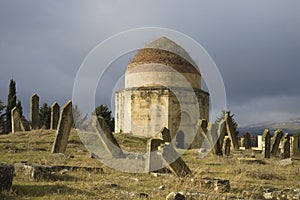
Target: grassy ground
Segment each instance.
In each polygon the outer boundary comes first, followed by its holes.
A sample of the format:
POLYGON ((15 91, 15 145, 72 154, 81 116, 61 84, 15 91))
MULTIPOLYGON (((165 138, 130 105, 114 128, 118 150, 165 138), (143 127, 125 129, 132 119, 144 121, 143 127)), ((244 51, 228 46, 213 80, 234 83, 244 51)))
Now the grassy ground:
MULTIPOLYGON (((23 133, 18 133, 0 136, 0 162, 5 162, 11 164, 19 162, 35 163, 46 165, 67 165, 97 167, 103 167, 104 171, 103 173, 80 171, 69 171, 61 177, 63 178, 54 181, 49 180, 29 181, 23 177, 15 177, 13 183, 13 188, 11 192, 0 196, 0 199, 109 199, 141 199, 148 195, 148 199, 165 199, 170 192, 178 192, 201 193, 206 195, 198 199, 222 199, 233 196, 237 198, 243 196, 247 199, 258 199, 260 194, 261 188, 277 188, 281 190, 288 188, 300 188, 300 161, 294 160, 292 165, 283 167, 275 164, 279 161, 275 159, 265 160, 266 164, 246 164, 242 163, 236 158, 251 154, 251 152, 244 152, 244 155, 236 155, 228 158, 209 155, 203 159, 198 159, 198 152, 195 150, 189 150, 184 153, 183 158, 194 174, 194 178, 213 178, 226 179, 230 180, 231 189, 229 193, 217 193, 201 187, 193 182, 190 177, 182 179, 170 175, 166 175, 155 177, 149 174, 131 173, 122 172, 109 168, 97 160, 90 158, 90 154, 82 144, 76 132, 73 130, 70 136, 67 150, 65 154, 51 154, 51 150, 54 138, 55 131, 40 130, 23 133), (159 190, 159 186, 164 186, 165 190, 159 190)), ((142 138, 137 138, 124 134, 115 136, 123 149, 130 151, 139 152, 146 152, 146 140, 142 138)))

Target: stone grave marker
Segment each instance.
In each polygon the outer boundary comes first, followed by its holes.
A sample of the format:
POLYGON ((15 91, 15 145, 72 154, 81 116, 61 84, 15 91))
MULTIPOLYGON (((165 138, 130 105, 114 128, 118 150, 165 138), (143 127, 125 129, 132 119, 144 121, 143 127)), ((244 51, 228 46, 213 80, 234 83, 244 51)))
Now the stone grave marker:
POLYGON ((30 118, 31 128, 34 130, 38 130, 39 128, 40 119, 39 118, 39 96, 37 94, 33 94, 31 97, 30 102, 30 118))
POLYGON ((185 177, 192 174, 191 170, 189 168, 173 147, 172 144, 168 144, 166 143, 165 145, 161 145, 159 148, 159 152, 161 153, 163 160, 166 166, 168 166, 168 167, 173 174, 179 177, 185 177))
POLYGON ((276 156, 277 156, 278 152, 281 139, 283 135, 283 134, 282 130, 276 130, 272 139, 271 151, 271 155, 276 156))
POLYGON ((149 139, 147 143, 147 159, 146 168, 146 172, 151 172, 162 173, 166 171, 164 165, 163 166, 163 161, 161 155, 158 155, 158 149, 161 144, 163 144, 163 140, 159 139, 151 138, 153 139, 149 139))
POLYGON ((120 158, 124 157, 124 156, 123 152, 114 136, 113 136, 112 132, 109 127, 105 121, 102 117, 98 117, 94 116, 94 124, 96 129, 99 134, 99 137, 104 147, 109 153, 112 158, 120 158), (97 119, 95 119, 96 117, 97 119), (97 122, 98 119, 98 123, 97 122))
POLYGON ((208 123, 206 119, 202 119, 198 121, 196 136, 195 136, 191 145, 190 146, 191 149, 200 148, 201 148, 203 143, 206 138, 207 130, 208 123))
POLYGON ((236 130, 233 125, 232 119, 230 115, 231 114, 227 112, 225 115, 226 127, 227 133, 230 139, 232 144, 231 144, 234 149, 237 150, 239 149, 238 142, 236 135, 236 130))
POLYGON ((209 141, 212 148, 213 155, 214 154, 220 156, 222 156, 223 155, 222 150, 222 148, 220 144, 220 139, 219 139, 217 130, 215 124, 211 123, 208 123, 208 126, 207 137, 209 141))
POLYGON ((264 140, 265 142, 265 146, 264 157, 266 158, 270 158, 271 144, 271 135, 268 129, 265 129, 263 135, 264 140))
POLYGON ((14 174, 14 167, 15 166, 4 163, 0 163, 0 193, 5 192, 7 192, 11 190, 14 174))
POLYGON ((58 125, 60 113, 60 107, 57 102, 56 103, 55 101, 51 107, 51 120, 50 129, 55 130, 56 130, 58 125))
POLYGON ((290 145, 291 147, 290 142, 290 137, 287 137, 284 142, 283 145, 283 159, 291 158, 290 157, 290 153, 291 155, 290 149, 290 145))
POLYGON ((21 119, 19 111, 17 108, 18 107, 14 107, 11 111, 11 121, 12 129, 12 133, 23 131, 24 131, 26 130, 22 129, 21 119))
POLYGON ((230 150, 231 142, 229 138, 228 137, 225 141, 225 149, 224 147, 225 151, 225 156, 229 157, 230 155, 230 150))
POLYGON ((73 121, 72 108, 72 101, 68 101, 63 107, 61 112, 57 130, 56 132, 55 139, 52 150, 52 153, 65 153, 67 147, 69 135, 74 123, 73 121))

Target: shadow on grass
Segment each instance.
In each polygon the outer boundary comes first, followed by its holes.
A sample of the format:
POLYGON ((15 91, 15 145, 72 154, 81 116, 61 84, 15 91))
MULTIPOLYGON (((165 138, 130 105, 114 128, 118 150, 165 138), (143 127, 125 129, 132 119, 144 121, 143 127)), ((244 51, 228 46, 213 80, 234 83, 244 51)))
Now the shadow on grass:
POLYGON ((12 189, 12 192, 5 194, 0 195, 0 199, 7 199, 11 200, 15 199, 19 199, 23 197, 25 198, 36 197, 42 197, 52 195, 71 195, 75 197, 75 196, 80 195, 90 196, 94 196, 94 194, 90 192, 78 189, 68 187, 64 185, 59 184, 51 185, 39 185, 34 184, 30 185, 14 185, 12 189))

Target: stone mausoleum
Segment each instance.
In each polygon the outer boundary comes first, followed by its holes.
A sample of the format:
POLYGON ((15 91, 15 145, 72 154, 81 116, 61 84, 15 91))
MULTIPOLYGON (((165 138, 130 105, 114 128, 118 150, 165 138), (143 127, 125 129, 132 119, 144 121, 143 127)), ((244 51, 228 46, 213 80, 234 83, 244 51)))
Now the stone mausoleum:
POLYGON ((150 137, 157 133, 161 128, 166 127, 170 130, 171 138, 175 137, 180 140, 183 146, 191 140, 195 135, 197 131, 197 124, 199 119, 209 119, 209 93, 201 90, 201 75, 197 66, 186 51, 180 46, 166 37, 162 37, 148 44, 143 49, 139 50, 128 66, 125 75, 125 88, 115 93, 115 132, 118 133, 122 132, 129 133, 139 136, 150 137))

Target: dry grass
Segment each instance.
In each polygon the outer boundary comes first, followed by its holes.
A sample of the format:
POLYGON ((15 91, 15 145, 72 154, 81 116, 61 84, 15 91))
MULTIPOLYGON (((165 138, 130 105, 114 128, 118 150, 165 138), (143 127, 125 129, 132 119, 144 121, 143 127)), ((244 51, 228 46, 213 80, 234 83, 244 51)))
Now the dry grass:
MULTIPOLYGON (((191 177, 182 179, 168 175, 155 177, 148 174, 128 173, 117 171, 105 166, 96 159, 91 159, 89 153, 82 144, 75 130, 70 135, 67 151, 64 155, 50 153, 55 132, 51 131, 41 130, 0 136, 0 161, 12 164, 20 162, 34 163, 48 165, 69 165, 99 167, 104 167, 104 173, 100 173, 81 171, 69 171, 65 174, 63 179, 54 181, 42 180, 37 182, 31 181, 27 181, 21 177, 15 177, 12 191, 8 194, 0 196, 0 199, 98 199, 143 199, 147 193, 149 199, 164 199, 171 192, 177 192, 181 191, 195 194, 195 199, 225 199, 232 196, 237 197, 246 197, 246 199, 260 199, 262 188, 300 188, 300 162, 295 160, 293 165, 283 167, 276 165, 277 160, 267 160, 265 164, 250 164, 240 163, 235 156, 227 158, 223 157, 216 157, 209 155, 203 159, 197 158, 199 153, 195 150, 190 150, 184 153, 183 158, 194 173, 194 179, 207 177, 212 178, 226 179, 230 180, 231 188, 230 193, 216 193, 191 181, 191 177), (164 186, 165 190, 159 190, 159 186, 164 186)), ((116 135, 117 139, 122 147, 128 151, 141 152, 146 152, 146 140, 142 138, 138 138, 128 135, 116 135)), ((245 152, 244 154, 250 154, 252 152, 245 152)))

